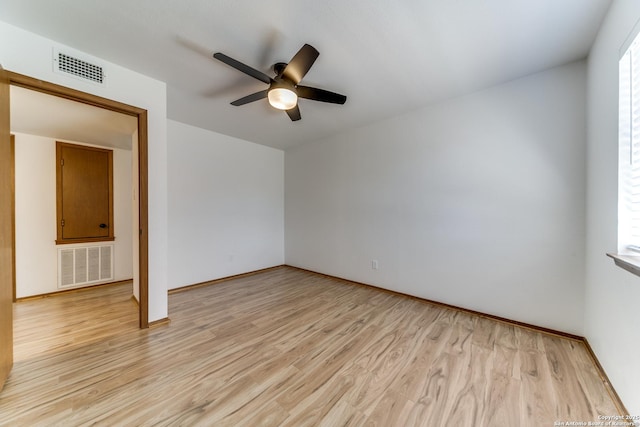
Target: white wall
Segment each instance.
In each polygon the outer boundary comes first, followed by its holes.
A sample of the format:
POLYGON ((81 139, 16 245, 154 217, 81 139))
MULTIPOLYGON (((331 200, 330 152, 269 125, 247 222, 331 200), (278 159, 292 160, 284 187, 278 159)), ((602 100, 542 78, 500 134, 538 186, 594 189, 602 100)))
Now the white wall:
POLYGON ((106 86, 100 86, 52 72, 52 53, 55 45, 73 54, 73 50, 53 41, 0 21, 0 40, 7 41, 0 44, 0 63, 5 69, 142 108, 148 110, 148 119, 149 209, 149 322, 167 317, 167 175, 166 164, 167 160, 166 123, 166 84, 111 63, 101 61, 105 68, 108 77, 106 86))
POLYGON ((619 50, 640 16, 640 2, 633 0, 614 0, 589 56, 588 71, 588 160, 586 284, 585 307, 585 334, 622 400, 631 414, 640 414, 640 328, 637 305, 640 300, 640 278, 615 266, 612 260, 605 256, 605 252, 615 252, 617 247, 618 143, 618 70, 619 50))
MULTIPOLYGON (((16 294, 18 298, 55 292, 60 290, 57 286, 57 249, 62 246, 56 246, 56 139, 19 133, 15 133, 16 213, 16 294)), ((114 167, 114 222, 116 239, 112 242, 114 246, 114 281, 131 279, 133 272, 132 236, 131 165, 132 158, 130 150, 113 149, 114 167)), ((79 245, 63 245, 63 247, 90 246, 100 244, 81 244, 79 245)), ((83 144, 76 141, 63 141, 72 143, 83 144)))
POLYGON ((503 317, 581 335, 583 318, 585 169, 585 115, 586 63, 577 62, 352 131, 332 138, 285 151, 285 263, 503 317), (370 268, 373 259, 379 261, 379 270, 370 268))
POLYGON ((169 167, 169 289, 278 265, 284 264, 284 176, 284 152, 278 150, 173 121, 168 119, 169 167))

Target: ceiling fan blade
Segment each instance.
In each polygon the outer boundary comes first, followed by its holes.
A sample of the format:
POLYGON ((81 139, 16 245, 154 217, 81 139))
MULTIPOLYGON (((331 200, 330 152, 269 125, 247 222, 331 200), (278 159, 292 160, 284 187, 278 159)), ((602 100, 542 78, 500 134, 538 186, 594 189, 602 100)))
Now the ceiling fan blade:
POLYGON ((285 68, 282 74, 282 76, 291 81, 297 85, 307 73, 319 55, 319 53, 315 48, 308 44, 305 44, 294 56, 285 68))
POLYGON ((231 105, 238 106, 244 105, 258 100, 266 98, 268 95, 268 90, 269 92, 268 88, 267 90, 260 91, 246 96, 235 101, 231 102, 231 105))
POLYGON ((323 102, 339 104, 343 104, 346 102, 347 96, 317 88, 302 86, 297 86, 296 90, 298 97, 323 102))
POLYGON ((296 106, 291 109, 287 110, 286 111, 287 115, 289 116, 292 121, 297 121, 301 119, 300 109, 299 108, 297 104, 296 106))
POLYGON ((214 53, 213 57, 230 66, 248 75, 265 83, 270 84, 272 80, 269 76, 260 71, 255 69, 232 58, 219 52, 218 53, 214 53))

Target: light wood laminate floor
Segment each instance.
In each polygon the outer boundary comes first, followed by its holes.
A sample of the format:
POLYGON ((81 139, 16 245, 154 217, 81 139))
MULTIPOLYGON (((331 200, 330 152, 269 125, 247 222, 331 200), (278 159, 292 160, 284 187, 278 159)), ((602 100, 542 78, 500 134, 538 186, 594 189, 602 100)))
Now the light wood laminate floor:
POLYGON ((598 416, 619 414, 582 342, 550 335, 291 268, 285 267, 169 296, 171 324, 146 330, 137 329, 137 309, 130 299, 131 285, 119 285, 14 304, 15 324, 15 366, 0 397, 0 425, 23 426, 47 425, 169 426, 317 426, 553 426, 555 421, 598 421, 598 416))

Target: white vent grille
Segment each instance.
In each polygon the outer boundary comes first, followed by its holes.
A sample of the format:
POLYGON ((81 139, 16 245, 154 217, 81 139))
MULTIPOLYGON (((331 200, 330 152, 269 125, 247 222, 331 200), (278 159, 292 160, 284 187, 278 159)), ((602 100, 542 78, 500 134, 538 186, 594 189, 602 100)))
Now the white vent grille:
POLYGON ((58 249, 58 288, 66 288, 99 283, 113 280, 113 245, 80 247, 66 249, 58 249))
POLYGON ((102 67, 81 60, 58 52, 58 64, 59 70, 97 83, 102 84, 104 76, 102 67))
POLYGON ((53 58, 53 71, 59 74, 63 74, 69 76, 91 83, 101 85, 105 84, 106 75, 104 71, 104 67, 100 65, 100 61, 86 55, 79 53, 63 52, 54 47, 53 58))

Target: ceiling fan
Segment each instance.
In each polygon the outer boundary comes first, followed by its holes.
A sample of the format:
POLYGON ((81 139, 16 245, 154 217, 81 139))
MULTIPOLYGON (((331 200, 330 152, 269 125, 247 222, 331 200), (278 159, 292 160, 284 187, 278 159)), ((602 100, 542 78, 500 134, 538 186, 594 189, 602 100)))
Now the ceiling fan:
POLYGON ((269 85, 268 89, 251 94, 232 102, 231 105, 238 106, 244 105, 264 98, 268 98, 269 103, 275 108, 285 111, 293 122, 302 119, 298 105, 298 98, 303 98, 323 102, 338 104, 344 104, 347 96, 317 88, 299 85, 319 55, 318 50, 306 43, 293 57, 289 63, 276 63, 273 67, 276 76, 272 78, 262 72, 240 62, 222 53, 215 53, 213 57, 234 68, 269 85))

